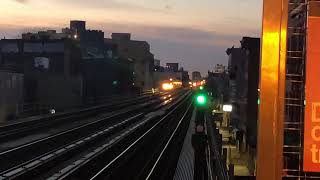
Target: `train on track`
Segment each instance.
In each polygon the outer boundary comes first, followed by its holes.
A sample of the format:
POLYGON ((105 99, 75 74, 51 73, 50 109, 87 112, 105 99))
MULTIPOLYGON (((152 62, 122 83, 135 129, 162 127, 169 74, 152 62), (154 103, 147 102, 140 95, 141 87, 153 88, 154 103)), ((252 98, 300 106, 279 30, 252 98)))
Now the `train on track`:
POLYGON ((162 81, 160 89, 164 91, 170 91, 176 89, 182 88, 183 84, 181 80, 176 80, 171 79, 163 81, 162 81))

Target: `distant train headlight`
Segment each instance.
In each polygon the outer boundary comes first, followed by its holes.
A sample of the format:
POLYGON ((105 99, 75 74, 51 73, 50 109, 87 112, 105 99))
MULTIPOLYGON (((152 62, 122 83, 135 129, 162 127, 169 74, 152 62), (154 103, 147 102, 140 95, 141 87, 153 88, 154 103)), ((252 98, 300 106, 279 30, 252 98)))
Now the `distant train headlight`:
POLYGON ((166 83, 162 84, 162 89, 165 90, 172 90, 173 88, 173 84, 169 83, 166 83))

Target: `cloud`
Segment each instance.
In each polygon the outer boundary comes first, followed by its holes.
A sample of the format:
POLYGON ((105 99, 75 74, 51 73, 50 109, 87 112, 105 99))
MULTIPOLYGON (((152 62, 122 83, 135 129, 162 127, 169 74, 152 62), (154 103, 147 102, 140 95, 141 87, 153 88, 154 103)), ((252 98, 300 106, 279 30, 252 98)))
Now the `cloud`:
POLYGON ((113 32, 131 32, 133 38, 138 39, 150 39, 148 38, 157 39, 165 39, 168 41, 190 44, 220 47, 224 47, 228 46, 237 45, 242 36, 246 35, 247 36, 253 36, 256 34, 252 33, 244 34, 222 33, 214 31, 209 31, 201 29, 188 28, 184 27, 162 26, 143 25, 133 24, 108 23, 94 22, 90 28, 94 28, 101 29, 106 32, 106 36, 108 36, 113 32))
POLYGON ((174 9, 173 8, 173 7, 169 5, 165 5, 165 9, 170 10, 174 9))
MULTIPOLYGON (((144 5, 135 3, 116 0, 90 0, 90 3, 88 3, 88 0, 45 0, 47 1, 43 1, 48 4, 48 5, 53 4, 57 5, 61 7, 75 8, 84 9, 88 9, 92 10, 94 9, 99 10, 110 9, 115 10, 119 10, 142 11, 156 13, 166 13, 170 12, 168 10, 172 7, 168 5, 164 8, 158 7, 160 8, 153 8, 145 6, 144 5)), ((12 0, 19 3, 21 3, 34 2, 34 3, 38 2, 35 0, 12 0)))
POLYGON ((124 9, 132 11, 146 11, 156 13, 163 13, 167 12, 160 8, 153 8, 140 5, 136 3, 132 3, 114 0, 90 0, 90 2, 89 4, 87 0, 79 0, 75 1, 67 0, 69 1, 61 0, 55 0, 55 2, 69 6, 87 9, 93 9, 91 8, 98 9, 124 9))
POLYGON ((161 64, 164 64, 168 62, 178 62, 180 66, 184 67, 184 68, 190 72, 195 71, 200 71, 202 75, 206 75, 208 70, 212 70, 217 63, 223 64, 227 64, 227 56, 225 52, 226 48, 222 46, 221 47, 206 45, 200 45, 188 43, 184 43, 166 39, 154 39, 150 38, 149 41, 151 45, 152 52, 155 54, 155 58, 161 59, 161 64))
POLYGON ((26 3, 28 1, 26 0, 13 0, 19 3, 26 3))
POLYGON ((107 23, 103 24, 99 23, 95 27, 103 30, 108 33, 105 35, 109 37, 112 32, 131 32, 133 39, 148 41, 151 46, 151 50, 155 57, 161 60, 163 64, 167 62, 177 62, 186 69, 190 71, 198 70, 205 76, 208 70, 212 70, 217 63, 227 64, 227 60, 228 58, 225 52, 227 48, 234 46, 238 47, 243 36, 253 36, 255 35, 250 33, 241 35, 235 34, 221 33, 213 31, 209 31, 198 29, 176 27, 156 26, 139 25, 131 24, 119 24, 107 23))

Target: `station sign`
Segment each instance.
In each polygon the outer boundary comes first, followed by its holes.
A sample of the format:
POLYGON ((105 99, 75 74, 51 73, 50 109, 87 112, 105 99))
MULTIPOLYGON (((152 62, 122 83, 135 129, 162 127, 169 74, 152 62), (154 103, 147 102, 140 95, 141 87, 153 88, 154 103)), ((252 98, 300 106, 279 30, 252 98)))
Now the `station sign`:
POLYGON ((306 68, 306 78, 305 91, 306 103, 305 107, 304 132, 304 149, 303 168, 305 172, 320 172, 320 2, 312 1, 310 3, 308 20, 307 41, 306 68))

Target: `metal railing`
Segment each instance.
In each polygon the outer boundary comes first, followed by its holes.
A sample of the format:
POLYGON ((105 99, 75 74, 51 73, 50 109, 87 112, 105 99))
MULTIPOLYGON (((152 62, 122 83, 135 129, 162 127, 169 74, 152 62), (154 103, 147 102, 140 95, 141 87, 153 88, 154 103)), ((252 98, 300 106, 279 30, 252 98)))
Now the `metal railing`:
MULTIPOLYGON (((219 132, 216 128, 214 123, 213 123, 212 119, 208 118, 208 114, 206 114, 204 118, 205 118, 205 122, 207 133, 208 139, 208 143, 209 149, 208 147, 208 152, 210 159, 210 166, 208 172, 210 172, 220 180, 231 180, 230 175, 226 164, 221 155, 221 151, 222 141, 219 132)), ((216 179, 213 176, 212 179, 216 179)))

